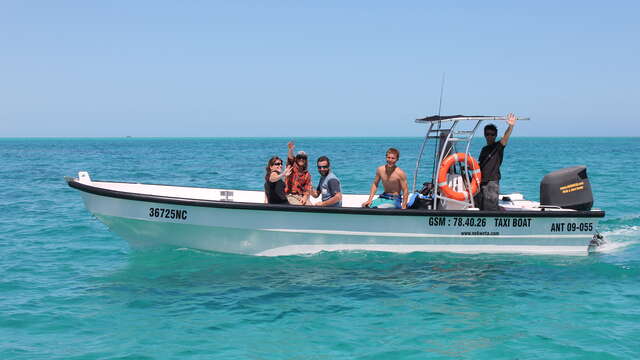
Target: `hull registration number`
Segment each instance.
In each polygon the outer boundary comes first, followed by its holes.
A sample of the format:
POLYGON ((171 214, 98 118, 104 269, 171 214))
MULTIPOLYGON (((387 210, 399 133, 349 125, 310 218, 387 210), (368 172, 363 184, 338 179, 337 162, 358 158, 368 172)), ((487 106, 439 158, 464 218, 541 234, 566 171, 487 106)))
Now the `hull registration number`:
POLYGON ((157 208, 153 207, 149 209, 149 217, 156 218, 164 218, 169 219, 186 220, 187 218, 187 210, 179 210, 173 209, 157 208))

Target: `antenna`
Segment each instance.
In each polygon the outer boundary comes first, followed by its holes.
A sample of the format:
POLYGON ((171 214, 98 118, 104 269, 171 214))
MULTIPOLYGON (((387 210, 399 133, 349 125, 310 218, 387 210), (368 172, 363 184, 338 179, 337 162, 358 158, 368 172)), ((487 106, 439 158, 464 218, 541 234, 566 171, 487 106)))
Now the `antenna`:
MULTIPOLYGON (((436 158, 439 146, 440 140, 440 136, 441 134, 439 130, 441 129, 441 123, 442 122, 438 121, 437 131, 438 137, 435 141, 434 154, 434 159, 433 163, 432 174, 435 174, 436 158)), ((443 94, 445 79, 445 73, 444 71, 442 75, 441 86, 440 97, 439 101, 438 116, 442 115, 441 114, 442 102, 443 98, 443 94)), ((436 182, 434 178, 432 178, 432 183, 435 184, 436 182)))
POLYGON ((439 117, 441 114, 442 102, 443 96, 443 92, 445 80, 445 73, 444 71, 442 75, 441 86, 440 98, 439 102, 438 115, 439 117))

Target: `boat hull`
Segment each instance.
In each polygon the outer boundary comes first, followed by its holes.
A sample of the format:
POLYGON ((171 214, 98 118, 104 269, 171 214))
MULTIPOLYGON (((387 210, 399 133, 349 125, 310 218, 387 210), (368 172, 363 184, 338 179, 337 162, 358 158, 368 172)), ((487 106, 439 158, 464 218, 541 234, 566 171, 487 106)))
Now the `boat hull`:
POLYGON ((253 204, 245 206, 218 203, 189 205, 190 201, 149 201, 108 196, 82 191, 85 206, 114 232, 130 242, 133 246, 166 245, 222 252, 255 255, 285 255, 340 250, 368 250, 402 252, 423 251, 445 251, 467 253, 517 253, 586 255, 597 226, 598 217, 585 215, 586 212, 549 214, 525 212, 488 213, 476 211, 413 211, 349 209, 338 210, 253 204))

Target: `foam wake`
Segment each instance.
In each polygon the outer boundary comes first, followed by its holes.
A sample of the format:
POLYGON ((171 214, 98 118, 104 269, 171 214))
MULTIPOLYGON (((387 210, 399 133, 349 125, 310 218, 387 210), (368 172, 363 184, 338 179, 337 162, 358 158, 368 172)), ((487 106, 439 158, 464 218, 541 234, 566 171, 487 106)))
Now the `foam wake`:
POLYGON ((597 248, 597 252, 616 252, 633 245, 640 244, 640 226, 634 225, 630 226, 628 224, 608 230, 604 231, 601 234, 607 242, 597 248))

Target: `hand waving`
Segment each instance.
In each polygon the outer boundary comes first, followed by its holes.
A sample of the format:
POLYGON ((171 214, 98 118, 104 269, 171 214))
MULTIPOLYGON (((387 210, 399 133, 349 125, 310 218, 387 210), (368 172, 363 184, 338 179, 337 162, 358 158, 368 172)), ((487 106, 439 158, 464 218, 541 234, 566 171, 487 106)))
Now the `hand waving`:
POLYGON ((513 113, 509 113, 507 116, 507 122, 509 126, 514 126, 517 120, 517 118, 513 113))

